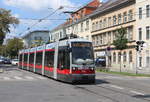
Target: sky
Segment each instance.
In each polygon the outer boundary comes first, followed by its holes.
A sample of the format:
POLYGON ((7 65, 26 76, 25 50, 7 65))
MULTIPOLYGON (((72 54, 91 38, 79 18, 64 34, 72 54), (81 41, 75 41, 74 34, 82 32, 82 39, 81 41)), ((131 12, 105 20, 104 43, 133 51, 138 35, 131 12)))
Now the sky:
MULTIPOLYGON (((20 22, 19 25, 16 26, 16 28, 12 27, 11 26, 11 31, 8 35, 7 33, 7 38, 18 37, 24 36, 26 34, 31 31, 36 30, 51 30, 56 27, 60 24, 66 21, 64 20, 68 18, 69 18, 69 14, 65 14, 61 12, 66 11, 72 11, 77 9, 91 1, 93 0, 0 0, 0 7, 9 10, 11 10, 11 13, 13 16, 18 18, 20 22), (49 20, 43 20, 40 22, 39 23, 39 19, 45 18, 43 17, 48 17, 45 19, 51 19, 49 20), (60 10, 58 10, 57 9, 61 6, 65 7, 64 8, 60 10), (57 10, 57 12, 55 12, 56 10, 57 10), (49 17, 46 16, 50 15, 49 16, 49 17), (31 29, 28 29, 29 28, 31 29)), ((103 0, 104 3, 105 0, 103 0)))

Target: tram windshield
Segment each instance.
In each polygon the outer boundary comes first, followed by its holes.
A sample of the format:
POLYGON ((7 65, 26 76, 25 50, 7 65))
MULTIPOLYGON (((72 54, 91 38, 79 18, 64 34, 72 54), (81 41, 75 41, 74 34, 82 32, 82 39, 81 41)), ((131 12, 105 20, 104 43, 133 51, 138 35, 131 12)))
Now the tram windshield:
POLYGON ((93 52, 92 43, 88 42, 73 42, 72 45, 72 62, 73 64, 84 65, 94 64, 94 57, 93 52))

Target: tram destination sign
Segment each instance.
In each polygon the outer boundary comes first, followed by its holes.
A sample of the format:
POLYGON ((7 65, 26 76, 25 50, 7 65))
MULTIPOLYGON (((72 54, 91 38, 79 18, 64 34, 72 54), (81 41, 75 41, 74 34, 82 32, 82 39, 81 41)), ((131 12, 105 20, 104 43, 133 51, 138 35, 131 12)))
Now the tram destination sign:
POLYGON ((91 47, 91 43, 83 42, 74 42, 73 44, 72 42, 72 47, 91 47))

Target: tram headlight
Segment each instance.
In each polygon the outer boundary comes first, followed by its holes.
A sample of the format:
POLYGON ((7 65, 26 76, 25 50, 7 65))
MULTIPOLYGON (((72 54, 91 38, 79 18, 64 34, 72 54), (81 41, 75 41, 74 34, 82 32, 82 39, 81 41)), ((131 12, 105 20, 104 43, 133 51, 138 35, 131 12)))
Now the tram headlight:
POLYGON ((72 70, 76 70, 75 66, 74 68, 73 66, 72 70))
POLYGON ((73 67, 72 70, 78 70, 78 68, 77 67, 73 67))
POLYGON ((94 68, 92 67, 89 69, 94 70, 94 68))

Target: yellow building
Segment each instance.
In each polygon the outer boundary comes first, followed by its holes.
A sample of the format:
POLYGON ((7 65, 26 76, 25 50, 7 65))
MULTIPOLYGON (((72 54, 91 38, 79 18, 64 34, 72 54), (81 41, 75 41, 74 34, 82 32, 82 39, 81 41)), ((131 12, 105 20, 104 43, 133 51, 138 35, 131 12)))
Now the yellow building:
POLYGON ((98 58, 98 57, 102 58, 106 58, 107 65, 111 70, 120 71, 135 72, 136 70, 136 53, 135 46, 136 38, 135 29, 136 31, 135 24, 136 23, 135 16, 135 0, 109 0, 109 1, 103 4, 91 15, 92 31, 91 30, 92 37, 95 53, 95 57, 98 58), (117 29, 122 28, 120 27, 126 28, 127 33, 126 36, 129 42, 128 44, 128 48, 122 51, 120 55, 120 51, 116 50, 116 49, 112 44, 113 42, 116 38, 117 29), (107 49, 110 48, 109 50, 107 49))

